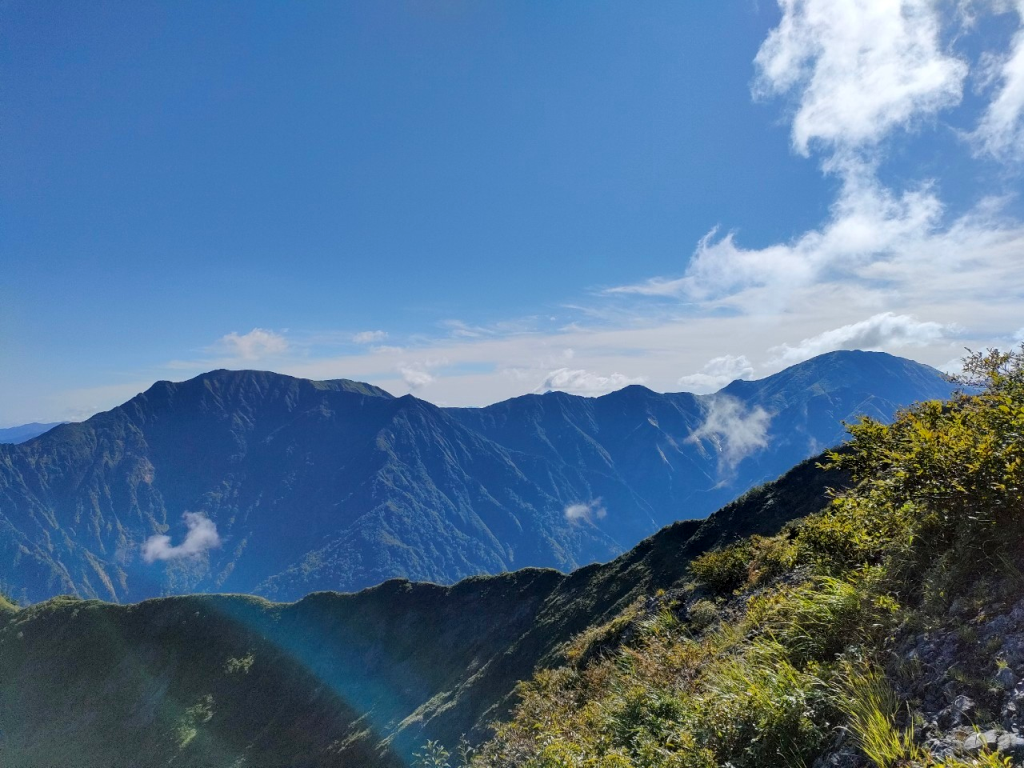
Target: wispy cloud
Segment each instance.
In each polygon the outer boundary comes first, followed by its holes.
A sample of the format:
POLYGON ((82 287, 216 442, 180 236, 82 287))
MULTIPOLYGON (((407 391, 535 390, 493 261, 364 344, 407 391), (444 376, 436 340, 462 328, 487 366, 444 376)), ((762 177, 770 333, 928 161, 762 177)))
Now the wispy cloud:
POLYGON ((986 80, 996 83, 996 94, 988 106, 976 129, 970 136, 978 152, 998 158, 1020 161, 1024 159, 1024 0, 1018 0, 1015 7, 1022 25, 1015 35, 1009 51, 1004 54, 992 56, 986 62, 989 76, 986 80))
POLYGON ((715 395, 707 400, 704 422, 687 437, 687 442, 697 443, 708 442, 716 449, 722 468, 732 470, 744 459, 766 446, 771 415, 758 405, 748 410, 738 399, 725 395, 715 395))
POLYGON ((607 511, 600 498, 586 502, 580 502, 567 505, 564 510, 565 519, 572 523, 579 523, 583 522, 592 523, 596 520, 604 519, 607 515, 607 511))
MULTIPOLYGON (((823 224, 785 241, 755 248, 741 244, 737 233, 713 229, 699 242, 682 275, 654 277, 605 290, 605 296, 641 299, 645 297, 679 298, 690 316, 725 311, 775 323, 801 315, 808 326, 835 318, 825 329, 845 325, 834 321, 851 310, 942 318, 942 322, 1005 331, 1011 304, 1019 304, 1024 293, 1024 224, 1005 213, 1009 198, 992 195, 980 199, 964 213, 950 219, 935 182, 926 178, 892 189, 880 180, 879 169, 885 159, 884 142, 896 132, 910 133, 933 122, 944 109, 959 105, 970 62, 952 53, 943 34, 941 8, 929 0, 779 0, 782 17, 757 54, 754 92, 757 97, 786 96, 792 101, 792 145, 802 155, 818 154, 823 172, 839 178, 839 191, 823 224)), ((1017 32, 1011 51, 999 60, 1000 86, 974 137, 1022 147, 1018 134, 1024 99, 1024 32, 1017 32)), ((906 326, 889 319, 875 322, 894 331, 906 326)), ((820 324, 812 335, 835 341, 820 324)), ((871 328, 855 328, 869 337, 871 328)))
POLYGON ((187 512, 182 516, 188 529, 184 539, 179 545, 172 545, 170 535, 153 535, 142 544, 142 558, 147 563, 179 559, 198 556, 222 544, 214 522, 202 514, 187 512))
POLYGON ((355 344, 372 344, 382 342, 388 337, 388 332, 381 330, 367 330, 355 334, 350 338, 355 344))

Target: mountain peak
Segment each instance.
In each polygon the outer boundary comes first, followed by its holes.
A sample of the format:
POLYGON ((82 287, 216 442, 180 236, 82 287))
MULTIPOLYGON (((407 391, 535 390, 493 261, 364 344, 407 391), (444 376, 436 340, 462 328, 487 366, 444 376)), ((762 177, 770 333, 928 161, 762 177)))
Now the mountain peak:
POLYGON ((178 395, 183 396, 211 393, 218 396, 244 395, 248 393, 261 393, 265 395, 290 389, 315 391, 346 392, 372 397, 393 398, 391 394, 380 388, 367 383, 346 379, 312 380, 264 370, 244 369, 215 369, 180 382, 160 380, 139 396, 147 398, 178 395))
POLYGON ((813 390, 824 393, 845 389, 863 389, 867 391, 881 387, 898 390, 897 400, 913 394, 914 398, 941 399, 950 396, 951 384, 941 372, 927 365, 883 352, 855 350, 838 350, 819 355, 792 365, 772 375, 756 380, 736 380, 721 389, 718 393, 743 398, 750 397, 752 393, 759 392, 763 395, 804 390, 813 390))

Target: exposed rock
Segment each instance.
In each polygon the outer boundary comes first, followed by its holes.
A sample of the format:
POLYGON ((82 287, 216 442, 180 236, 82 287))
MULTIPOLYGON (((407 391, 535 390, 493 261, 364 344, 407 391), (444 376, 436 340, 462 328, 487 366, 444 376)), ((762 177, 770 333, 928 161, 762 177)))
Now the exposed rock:
POLYGON ((965 725, 969 723, 969 715, 975 708, 975 703, 972 699, 965 695, 958 695, 954 699, 951 705, 939 712, 937 720, 940 728, 946 730, 965 725))
POLYGON ((1015 672, 1009 667, 1003 667, 996 672, 995 679, 1005 690, 1012 690, 1017 684, 1019 679, 1015 672))
POLYGON ((1024 738, 1016 733, 1004 733, 998 738, 997 748, 1000 753, 1012 756, 1016 759, 1024 758, 1024 738))
POLYGON ((973 753, 978 753, 985 749, 993 750, 997 749, 1001 734, 998 730, 993 729, 982 733, 976 733, 968 737, 963 743, 964 750, 973 753))

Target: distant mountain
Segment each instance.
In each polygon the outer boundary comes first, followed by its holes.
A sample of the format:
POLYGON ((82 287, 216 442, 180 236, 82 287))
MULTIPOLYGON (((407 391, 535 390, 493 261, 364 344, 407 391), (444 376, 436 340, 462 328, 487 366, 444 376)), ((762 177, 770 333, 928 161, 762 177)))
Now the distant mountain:
POLYGON ((788 521, 823 508, 828 486, 841 487, 847 480, 839 473, 820 471, 812 460, 702 521, 676 522, 608 564, 586 567, 568 575, 541 568, 467 580, 450 587, 394 580, 355 594, 317 593, 288 605, 246 596, 183 596, 127 606, 65 598, 14 611, 0 599, 0 755, 5 768, 72 765, 78 768, 145 768, 170 765, 242 765, 260 768, 351 766, 386 768, 405 766, 428 738, 455 745, 464 733, 476 744, 488 733, 489 723, 506 715, 517 681, 528 679, 535 668, 562 664, 561 645, 582 631, 603 625, 636 601, 679 585, 692 558, 712 547, 751 534, 773 535, 788 521))
POLYGON ((18 444, 26 441, 38 436, 65 422, 43 423, 32 422, 27 424, 6 428, 0 428, 0 443, 18 444))
POLYGON ((120 601, 192 591, 232 591, 292 600, 313 590, 363 588, 396 576, 445 584, 470 575, 540 565, 564 570, 611 558, 673 520, 704 517, 720 505, 843 438, 840 421, 866 413, 883 419, 911 401, 949 396, 951 385, 932 368, 880 353, 837 352, 807 361, 761 381, 733 383, 715 395, 660 394, 634 386, 596 399, 555 392, 520 397, 482 409, 440 408, 411 396, 396 398, 376 387, 347 380, 316 382, 263 372, 215 371, 181 383, 160 382, 123 405, 78 424, 64 424, 25 444, 0 446, 0 587, 29 602, 63 592, 120 601))

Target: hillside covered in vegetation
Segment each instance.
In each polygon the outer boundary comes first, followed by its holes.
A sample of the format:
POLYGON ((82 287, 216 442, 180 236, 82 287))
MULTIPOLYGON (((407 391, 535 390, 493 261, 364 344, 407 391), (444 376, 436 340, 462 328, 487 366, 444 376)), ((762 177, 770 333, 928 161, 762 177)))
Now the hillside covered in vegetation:
MULTIPOLYGON (((566 648, 564 665, 542 671, 522 687, 515 715, 471 761, 474 766, 530 768, 661 766, 684 768, 791 766, 1010 766, 1024 761, 1024 402, 1024 353, 970 356, 963 382, 984 387, 979 394, 961 394, 948 403, 926 402, 903 413, 891 427, 867 419, 853 428, 850 449, 831 456, 831 466, 851 472, 856 483, 823 511, 791 523, 773 537, 754 536, 697 557, 685 582, 638 602, 613 621, 577 636, 566 648)), ((423 763, 444 765, 446 748, 435 742, 422 753, 423 763)))

